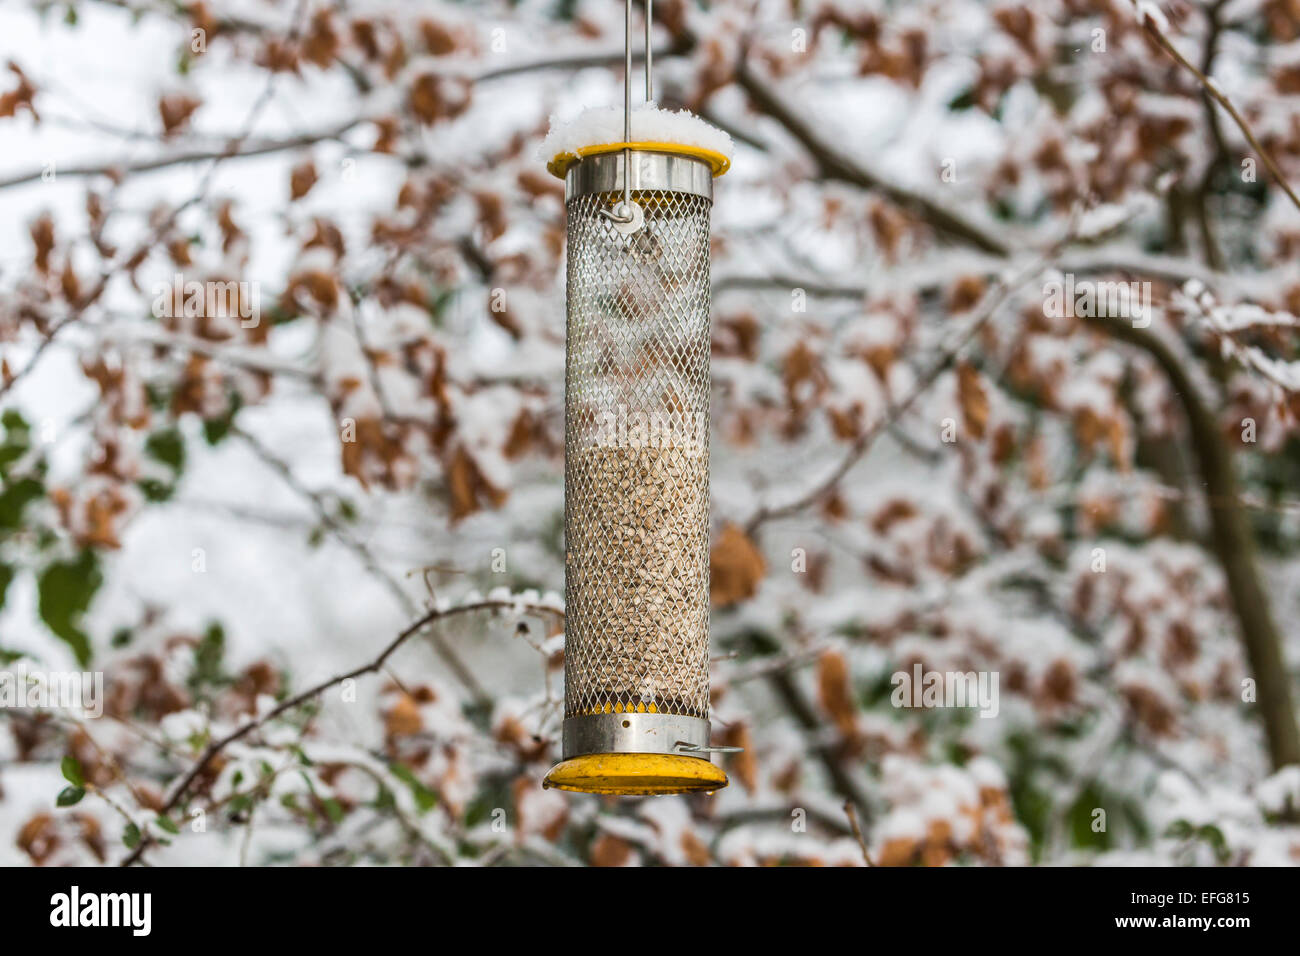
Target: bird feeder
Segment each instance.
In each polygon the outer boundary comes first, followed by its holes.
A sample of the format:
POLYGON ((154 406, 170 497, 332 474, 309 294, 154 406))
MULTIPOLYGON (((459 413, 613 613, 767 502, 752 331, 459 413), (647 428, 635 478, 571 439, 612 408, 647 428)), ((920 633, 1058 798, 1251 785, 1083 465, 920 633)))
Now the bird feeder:
MULTIPOLYGON (((621 135, 615 109, 593 110, 547 140, 550 171, 565 180, 567 219, 567 282, 565 447, 566 626, 563 761, 546 776, 545 787, 608 794, 652 794, 715 790, 727 784, 726 774, 711 762, 709 742, 709 565, 710 215, 714 177, 727 170, 729 138, 692 115, 654 109, 647 10, 646 106, 633 113, 626 83, 621 135)), ((630 2, 628 6, 627 75, 631 75, 630 2)))

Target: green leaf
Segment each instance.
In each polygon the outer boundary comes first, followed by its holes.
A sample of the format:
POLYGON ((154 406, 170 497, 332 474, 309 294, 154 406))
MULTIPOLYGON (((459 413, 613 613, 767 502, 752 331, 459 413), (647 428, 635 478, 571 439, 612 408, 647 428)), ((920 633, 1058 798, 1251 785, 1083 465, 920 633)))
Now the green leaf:
POLYGON ((58 795, 56 802, 57 806, 62 807, 67 807, 72 806, 78 803, 84 798, 86 791, 83 787, 74 786, 70 786, 63 789, 58 795))
POLYGON ((130 823, 125 826, 122 839, 125 846, 129 849, 134 849, 140 844, 141 838, 141 832, 138 826, 134 823, 130 823))
POLYGON ((142 479, 136 484, 150 501, 159 502, 168 500, 174 493, 177 481, 183 469, 185 461, 185 448, 184 439, 178 428, 170 427, 152 433, 145 442, 145 452, 151 458, 167 466, 172 473, 171 481, 165 481, 152 477, 142 479))
POLYGON ((0 425, 4 430, 4 436, 0 444, 0 475, 5 474, 9 465, 23 456, 30 448, 30 427, 20 413, 13 409, 6 409, 0 416, 0 425))
POLYGON ((953 98, 948 104, 948 109, 955 112, 969 109, 976 105, 976 102, 973 88, 968 88, 953 98))
POLYGON ((174 834, 179 834, 180 830, 179 825, 169 817, 162 815, 156 817, 155 822, 159 827, 167 832, 174 834))
POLYGON ((1102 851, 1109 848, 1112 842, 1109 831, 1113 809, 1101 788, 1096 782, 1091 782, 1083 788, 1077 799, 1068 811, 1072 842, 1075 847, 1102 851), (1094 812, 1097 808, 1106 812, 1107 829, 1097 832, 1093 830, 1094 812))
POLYGON ((153 503, 160 503, 169 500, 175 492, 175 486, 158 480, 154 478, 144 478, 137 481, 137 486, 148 500, 153 503))
POLYGON ((38 609, 41 618, 53 633, 71 647, 81 667, 88 665, 92 655, 89 637, 80 627, 80 622, 103 580, 97 556, 93 551, 85 549, 72 562, 53 562, 43 570, 38 579, 38 609))
POLYGON ((332 798, 325 798, 322 802, 326 813, 331 822, 336 824, 342 821, 344 814, 344 809, 337 799, 332 798))
POLYGON ((249 795, 245 794, 239 794, 230 801, 228 805, 229 814, 232 819, 238 817, 252 807, 253 801, 249 795))
POLYGON ((1197 836, 1210 845, 1220 863, 1226 862, 1231 854, 1225 836, 1220 828, 1213 824, 1203 824, 1197 831, 1197 836))
POLYGON ((218 622, 210 622, 207 627, 195 651, 193 668, 189 677, 190 688, 197 692, 207 687, 218 687, 228 682, 223 666, 225 647, 224 627, 218 622))
POLYGON ((184 467, 185 453, 184 438, 178 429, 172 427, 159 430, 151 434, 146 441, 145 450, 150 457, 167 465, 174 471, 179 472, 184 467))
POLYGON ((0 611, 2 611, 5 605, 7 589, 15 575, 15 570, 11 565, 0 563, 0 611))
POLYGON ((437 801, 436 795, 416 777, 408 767, 399 763, 392 763, 389 768, 393 775, 406 784, 411 791, 421 813, 426 812, 434 807, 437 801))
POLYGON ((22 432, 26 433, 30 431, 30 427, 19 411, 14 408, 9 408, 4 410, 0 417, 0 426, 3 426, 7 433, 18 432, 22 432))
POLYGON ((15 529, 20 527, 24 509, 29 503, 44 497, 44 487, 40 481, 30 476, 8 484, 0 494, 0 528, 15 529))
POLYGON ((233 393, 230 399, 230 407, 226 413, 214 419, 204 419, 203 424, 204 438, 209 445, 216 445, 228 435, 233 425, 235 416, 242 406, 242 401, 237 393, 233 393))
POLYGON ((72 755, 65 755, 62 760, 61 765, 61 771, 64 778, 66 780, 75 787, 81 788, 85 786, 85 781, 83 772, 80 764, 76 757, 72 755))

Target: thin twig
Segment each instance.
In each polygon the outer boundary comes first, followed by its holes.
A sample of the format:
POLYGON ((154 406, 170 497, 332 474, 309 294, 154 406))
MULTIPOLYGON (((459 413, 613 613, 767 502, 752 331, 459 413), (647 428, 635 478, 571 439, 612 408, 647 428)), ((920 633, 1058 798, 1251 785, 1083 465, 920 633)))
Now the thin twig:
POLYGON ((872 446, 877 438, 903 416, 953 363, 964 348, 992 318, 1013 293, 1025 282, 1039 273, 1050 257, 1050 253, 1035 260, 1032 265, 1011 278, 1000 282, 985 298, 984 305, 961 333, 919 379, 901 401, 892 404, 885 414, 859 435, 838 465, 822 480, 806 491, 780 505, 760 506, 746 524, 746 531, 752 535, 762 525, 771 520, 792 516, 823 500, 853 468, 872 446))
MULTIPOLYGON (((285 138, 248 141, 234 137, 224 146, 217 149, 193 149, 135 162, 110 161, 73 165, 56 169, 58 178, 84 178, 105 175, 129 175, 152 172, 177 166, 202 162, 249 158, 300 149, 323 142, 339 139, 355 128, 369 121, 368 117, 359 117, 316 131, 308 132, 285 138)), ((32 169, 0 179, 0 190, 41 180, 44 170, 32 169)))
MULTIPOLYGON (((192 767, 185 773, 159 811, 159 815, 166 815, 179 806, 194 784, 215 757, 227 747, 252 733, 279 716, 317 698, 322 693, 346 681, 380 671, 392 655, 409 639, 422 631, 435 621, 455 615, 484 610, 519 610, 525 613, 563 615, 563 611, 555 608, 500 600, 485 600, 452 608, 429 611, 404 629, 370 662, 322 681, 282 702, 264 714, 245 723, 227 734, 208 744, 192 767)), ((143 839, 122 862, 121 866, 128 866, 138 861, 146 848, 147 839, 143 839)))
POLYGON ((861 850, 865 865, 869 867, 873 866, 862 830, 860 826, 856 809, 852 801, 846 799, 843 805, 845 813, 848 818, 851 830, 861 850))
POLYGON ((1205 73, 1184 56, 1162 31, 1150 16, 1139 12, 1141 23, 1148 35, 1182 66, 1194 75, 1204 89, 1232 118, 1251 146, 1256 152, 1274 178, 1295 206, 1300 210, 1300 198, 1292 188, 1271 155, 1259 141, 1250 126, 1227 97, 1205 73))
MULTIPOLYGON (((342 544, 354 553, 366 569, 386 587, 407 614, 414 614, 417 606, 395 578, 383 568, 365 544, 351 537, 344 526, 330 512, 320 494, 302 484, 293 473, 288 464, 277 456, 259 440, 235 424, 230 432, 245 442, 263 462, 273 469, 289 487, 309 503, 323 526, 342 544)), ((490 696, 468 667, 440 635, 434 634, 431 639, 435 651, 457 680, 472 696, 476 704, 483 705, 490 702, 490 696)))

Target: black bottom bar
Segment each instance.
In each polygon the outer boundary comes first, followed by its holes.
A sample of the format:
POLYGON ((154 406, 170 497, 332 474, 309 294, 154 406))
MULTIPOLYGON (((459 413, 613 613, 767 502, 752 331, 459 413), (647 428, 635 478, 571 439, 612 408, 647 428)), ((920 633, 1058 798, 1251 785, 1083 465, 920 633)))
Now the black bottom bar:
MULTIPOLYGON (((1294 915, 1294 873, 1267 869, 883 869, 777 873, 770 870, 623 870, 615 878, 587 869, 548 875, 498 870, 307 869, 207 870, 11 869, 6 880, 7 943, 33 936, 79 936, 77 941, 178 942, 242 938, 249 942, 339 945, 349 940, 436 938, 497 948, 508 934, 539 946, 581 912, 615 927, 625 907, 608 905, 618 900, 702 898, 721 919, 714 928, 724 939, 775 920, 868 934, 912 935, 915 940, 980 943, 1011 940, 1176 939, 1182 945, 1193 937, 1228 946, 1261 929, 1277 939, 1289 934, 1294 915)), ((656 918, 677 922, 671 907, 651 905, 624 929, 653 933, 656 918)))

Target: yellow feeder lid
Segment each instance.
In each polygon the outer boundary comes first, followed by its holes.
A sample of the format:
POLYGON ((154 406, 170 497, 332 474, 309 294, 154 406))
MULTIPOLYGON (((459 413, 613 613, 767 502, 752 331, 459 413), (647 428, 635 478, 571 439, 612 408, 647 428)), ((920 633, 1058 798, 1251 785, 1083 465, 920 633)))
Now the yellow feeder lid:
POLYGON ((706 148, 659 141, 641 141, 600 144, 581 147, 576 150, 557 153, 547 164, 548 172, 562 180, 571 164, 585 157, 620 152, 627 149, 645 152, 673 154, 703 160, 709 164, 715 178, 726 173, 730 166, 730 160, 723 153, 706 148))
POLYGON ((728 786, 728 779, 724 771, 707 759, 677 754, 647 753, 597 753, 573 757, 563 761, 549 772, 543 782, 543 787, 575 792, 615 795, 659 795, 714 791, 728 786))

